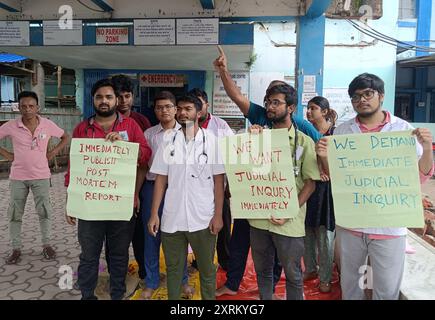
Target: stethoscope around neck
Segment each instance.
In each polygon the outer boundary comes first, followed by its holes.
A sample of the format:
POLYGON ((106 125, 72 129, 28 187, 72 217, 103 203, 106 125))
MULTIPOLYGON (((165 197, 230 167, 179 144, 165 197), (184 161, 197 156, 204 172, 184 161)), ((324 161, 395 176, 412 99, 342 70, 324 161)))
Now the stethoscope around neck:
MULTIPOLYGON (((194 178, 199 178, 204 170, 205 166, 208 162, 208 156, 206 152, 206 147, 205 149, 206 143, 205 133, 202 127, 200 129, 202 133, 202 143, 203 147, 202 149, 202 153, 198 155, 197 162, 198 160, 198 165, 202 166, 202 168, 197 176, 192 174, 191 176, 194 178)), ((173 157, 175 156, 175 142, 178 132, 182 129, 180 128, 174 135, 172 139, 171 146, 170 156, 173 157)), ((210 175, 207 179, 211 179, 210 175)), ((194 146, 194 151, 195 149, 195 144, 194 146)))
MULTIPOLYGON (((95 138, 95 128, 93 124, 91 124, 92 119, 94 119, 95 122, 95 114, 87 119, 87 126, 85 130, 86 136, 88 138, 95 138), (92 133, 92 134, 90 137, 88 133, 89 129, 91 129, 92 133)), ((116 119, 112 127, 110 132, 113 132, 119 122, 119 115, 117 111, 116 113, 116 119)))
MULTIPOLYGON (((198 159, 198 164, 203 165, 207 164, 208 160, 208 156, 206 152, 206 147, 205 149, 206 143, 205 133, 202 127, 200 129, 202 133, 202 144, 203 148, 202 149, 202 153, 198 155, 197 161, 198 159)), ((174 135, 172 139, 171 146, 170 156, 173 157, 175 156, 175 141, 178 134, 178 132, 182 129, 179 129, 174 135)))

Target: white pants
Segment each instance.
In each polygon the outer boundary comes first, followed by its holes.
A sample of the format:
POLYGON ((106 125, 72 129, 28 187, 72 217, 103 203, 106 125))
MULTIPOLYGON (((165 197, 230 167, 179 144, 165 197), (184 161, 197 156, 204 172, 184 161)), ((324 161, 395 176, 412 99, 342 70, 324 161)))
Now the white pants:
POLYGON ((404 269, 405 258, 406 236, 401 236, 393 239, 377 240, 369 239, 367 233, 360 236, 356 236, 347 230, 337 227, 336 231, 340 257, 342 300, 362 300, 365 298, 364 289, 373 289, 373 300, 398 300, 404 269), (367 266, 367 256, 370 260, 370 266, 367 266))

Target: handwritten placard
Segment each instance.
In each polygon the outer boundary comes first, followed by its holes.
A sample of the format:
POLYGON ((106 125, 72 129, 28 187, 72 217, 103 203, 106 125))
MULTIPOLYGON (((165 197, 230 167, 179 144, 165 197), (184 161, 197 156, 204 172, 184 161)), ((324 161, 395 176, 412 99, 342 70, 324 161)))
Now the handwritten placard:
POLYGON ((376 227, 423 227, 423 212, 416 151, 416 141, 409 131, 374 133, 331 136, 328 143, 328 158, 331 176, 335 216, 337 225, 353 228, 376 227))
POLYGON ((139 144, 121 141, 113 142, 108 142, 103 139, 72 139, 70 153, 70 183, 68 189, 67 211, 68 215, 85 220, 118 220, 129 221, 132 216, 133 208, 137 161, 139 144))
POLYGON ((297 197, 297 193, 291 158, 288 133, 287 129, 276 129, 274 130, 264 130, 262 134, 240 134, 220 139, 220 147, 229 183, 231 195, 231 212, 233 218, 268 219, 272 216, 276 218, 293 218, 299 214, 299 208, 297 197))

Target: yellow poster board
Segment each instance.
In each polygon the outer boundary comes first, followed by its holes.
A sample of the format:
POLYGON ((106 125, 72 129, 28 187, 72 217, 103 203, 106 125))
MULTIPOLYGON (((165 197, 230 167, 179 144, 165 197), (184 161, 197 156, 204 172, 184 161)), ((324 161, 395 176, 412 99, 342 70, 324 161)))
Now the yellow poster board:
POLYGON ((329 137, 328 146, 328 160, 330 169, 336 224, 343 227, 357 228, 372 227, 422 227, 424 223, 416 144, 416 138, 411 135, 411 131, 402 131, 398 132, 372 133, 345 135, 336 135, 329 137))
POLYGON ((70 181, 68 189, 67 210, 68 215, 74 217, 85 220, 114 220, 129 221, 133 215, 134 195, 139 144, 121 141, 111 142, 100 139, 72 139, 70 151, 70 181))
POLYGON ((273 130, 264 130, 262 134, 240 134, 220 139, 220 149, 229 183, 231 195, 231 213, 233 218, 262 219, 269 219, 271 215, 277 218, 293 218, 299 214, 298 198, 289 143, 288 129, 275 129, 273 130))

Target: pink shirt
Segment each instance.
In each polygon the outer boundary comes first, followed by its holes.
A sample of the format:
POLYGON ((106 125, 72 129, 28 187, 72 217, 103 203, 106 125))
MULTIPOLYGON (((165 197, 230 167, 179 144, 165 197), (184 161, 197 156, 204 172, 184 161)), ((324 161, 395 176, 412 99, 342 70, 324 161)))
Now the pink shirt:
POLYGON ((10 136, 12 140, 14 157, 11 168, 10 179, 15 180, 25 180, 48 179, 51 175, 46 155, 47 153, 47 148, 50 137, 55 137, 59 138, 63 136, 64 130, 60 128, 52 121, 39 116, 39 124, 35 131, 33 136, 28 128, 24 126, 21 117, 17 119, 9 121, 0 127, 0 139, 10 136))

